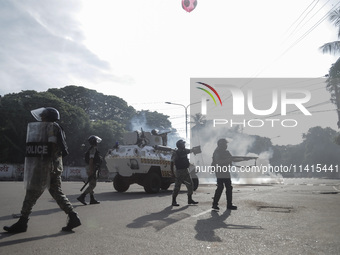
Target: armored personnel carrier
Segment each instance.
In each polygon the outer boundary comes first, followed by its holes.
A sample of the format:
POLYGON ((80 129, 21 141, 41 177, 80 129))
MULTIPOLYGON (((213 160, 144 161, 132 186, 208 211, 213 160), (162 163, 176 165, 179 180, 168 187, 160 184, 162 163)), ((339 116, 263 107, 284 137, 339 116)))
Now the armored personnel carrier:
MULTIPOLYGON (((143 186, 146 193, 158 193, 161 189, 166 191, 175 180, 172 176, 171 171, 171 157, 174 150, 167 146, 167 135, 169 132, 163 133, 159 133, 155 130, 148 132, 140 131, 130 132, 124 135, 124 145, 117 145, 108 152, 105 158, 110 177, 113 178, 113 187, 119 192, 124 192, 128 190, 131 184, 136 183, 143 186)), ((199 183, 198 178, 195 172, 195 168, 192 164, 189 169, 194 185, 194 190, 196 190, 199 183)))

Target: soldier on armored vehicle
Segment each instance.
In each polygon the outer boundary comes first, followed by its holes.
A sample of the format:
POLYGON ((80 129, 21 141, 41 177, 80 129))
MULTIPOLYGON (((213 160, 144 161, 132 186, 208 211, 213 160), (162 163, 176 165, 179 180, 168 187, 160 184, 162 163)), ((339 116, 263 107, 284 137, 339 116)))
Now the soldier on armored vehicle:
MULTIPOLYGON (((119 192, 124 192, 128 189, 130 185, 136 183, 144 187, 145 191, 148 193, 158 193, 160 189, 166 190, 175 180, 171 173, 171 158, 173 149, 167 146, 167 139, 165 138, 169 132, 165 133, 160 133, 156 130, 149 132, 142 131, 130 132, 124 135, 124 144, 115 147, 115 149, 109 151, 109 152, 105 158, 109 172, 113 179, 114 188, 119 192)), ((194 189, 196 189, 198 185, 197 175, 193 177, 196 178, 194 189)))

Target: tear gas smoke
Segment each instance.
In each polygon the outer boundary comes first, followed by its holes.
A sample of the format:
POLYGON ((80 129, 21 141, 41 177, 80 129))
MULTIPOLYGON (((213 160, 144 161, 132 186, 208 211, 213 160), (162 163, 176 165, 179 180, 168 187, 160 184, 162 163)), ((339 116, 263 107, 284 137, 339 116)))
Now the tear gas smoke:
MULTIPOLYGON (((236 184, 257 184, 282 183, 283 181, 282 175, 279 173, 268 171, 270 164, 270 160, 273 154, 272 150, 264 151, 257 155, 254 153, 249 153, 255 141, 255 137, 239 132, 237 127, 231 129, 221 128, 214 128, 213 133, 211 128, 205 127, 204 125, 199 128, 193 128, 192 130, 191 147, 201 145, 202 154, 191 155, 190 159, 191 163, 195 164, 197 170, 203 169, 207 169, 211 166, 213 153, 217 146, 217 141, 222 138, 226 138, 228 141, 228 149, 233 156, 241 156, 258 157, 255 164, 254 160, 245 161, 234 163, 231 172, 232 181, 236 184), (242 170, 250 170, 248 171, 240 171, 242 170)), ((200 183, 216 183, 216 178, 214 172, 210 171, 198 171, 197 174, 200 179, 200 183)))

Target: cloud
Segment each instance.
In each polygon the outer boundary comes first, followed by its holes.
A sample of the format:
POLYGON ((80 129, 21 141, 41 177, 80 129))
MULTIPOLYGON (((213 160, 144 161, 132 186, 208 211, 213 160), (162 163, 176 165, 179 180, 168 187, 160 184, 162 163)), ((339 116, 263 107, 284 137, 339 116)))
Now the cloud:
POLYGON ((110 67, 109 63, 99 58, 83 45, 85 38, 80 25, 76 18, 76 14, 81 8, 80 2, 71 0, 52 1, 48 0, 44 1, 32 0, 18 1, 6 0, 0 2, 0 24, 2 28, 2 34, 0 38, 1 47, 0 52, 0 79, 1 85, 0 94, 12 93, 31 89, 39 91, 43 91, 52 87, 62 87, 79 82, 84 83, 85 82, 93 83, 99 80, 109 80, 119 82, 120 78, 115 76, 110 73, 110 67))

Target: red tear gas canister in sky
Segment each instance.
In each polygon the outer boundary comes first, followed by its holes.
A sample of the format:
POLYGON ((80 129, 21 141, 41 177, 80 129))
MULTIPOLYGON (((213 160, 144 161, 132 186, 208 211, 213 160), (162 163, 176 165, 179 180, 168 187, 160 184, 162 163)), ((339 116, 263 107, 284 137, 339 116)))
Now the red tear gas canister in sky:
POLYGON ((196 8, 197 4, 197 0, 182 0, 182 5, 183 9, 187 11, 187 12, 191 12, 192 11, 196 8))

